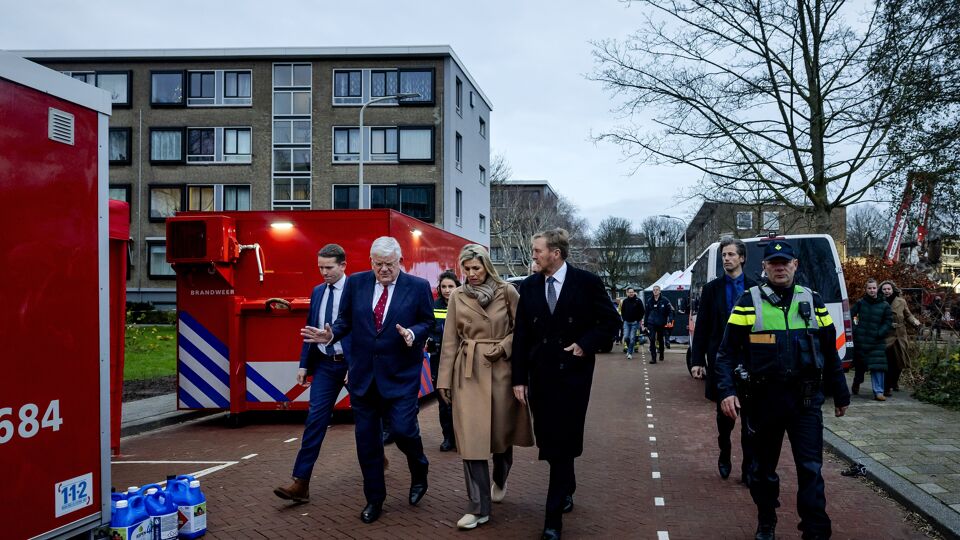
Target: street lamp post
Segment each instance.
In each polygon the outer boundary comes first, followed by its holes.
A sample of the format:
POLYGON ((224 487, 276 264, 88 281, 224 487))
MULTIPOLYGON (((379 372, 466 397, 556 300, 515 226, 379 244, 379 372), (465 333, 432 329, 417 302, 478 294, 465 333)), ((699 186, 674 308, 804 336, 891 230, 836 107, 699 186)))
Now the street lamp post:
POLYGON ((363 176, 364 156, 364 135, 363 131, 364 119, 364 113, 367 106, 374 103, 389 100, 400 100, 406 98, 411 98, 420 97, 420 93, 397 93, 399 94, 377 97, 369 100, 361 106, 359 116, 359 137, 360 141, 359 154, 358 179, 358 209, 365 209, 363 194, 364 186, 363 176))
POLYGON ((683 219, 675 216, 667 215, 659 215, 655 217, 658 217, 670 219, 675 219, 681 222, 684 228, 683 230, 684 250, 684 260, 682 269, 685 270, 687 265, 688 260, 687 245, 687 222, 683 219))

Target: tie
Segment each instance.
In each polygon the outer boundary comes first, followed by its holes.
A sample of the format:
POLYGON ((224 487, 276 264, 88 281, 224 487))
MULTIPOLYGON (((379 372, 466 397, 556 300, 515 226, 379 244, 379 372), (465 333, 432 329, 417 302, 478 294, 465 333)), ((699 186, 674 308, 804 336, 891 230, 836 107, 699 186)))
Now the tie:
POLYGON ((552 315, 556 306, 557 300, 557 296, 554 284, 557 280, 552 276, 547 279, 547 302, 550 311, 552 315))
MULTIPOLYGON (((333 316, 334 294, 335 285, 328 285, 327 290, 327 300, 325 308, 324 319, 323 323, 332 325, 334 321, 333 316)), ((321 324, 321 329, 323 326, 321 324)))
POLYGON ((374 309, 374 319, 376 331, 379 332, 382 330, 383 321, 388 295, 388 288, 384 285, 382 294, 380 296, 374 309))

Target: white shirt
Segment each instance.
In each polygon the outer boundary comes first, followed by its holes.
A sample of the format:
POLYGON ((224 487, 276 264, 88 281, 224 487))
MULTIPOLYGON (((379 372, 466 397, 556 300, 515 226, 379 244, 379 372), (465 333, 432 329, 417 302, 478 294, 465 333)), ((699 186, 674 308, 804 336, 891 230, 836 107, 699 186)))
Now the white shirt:
MULTIPOLYGON (((387 315, 394 293, 396 284, 396 280, 395 280, 387 285, 387 299, 384 310, 383 317, 383 321, 386 321, 387 315)), ((374 311, 383 291, 384 287, 378 280, 375 283, 375 288, 371 307, 374 311)), ((411 329, 410 333, 415 339, 415 335, 411 329)))
MULTIPOLYGON (((330 285, 328 284, 324 292, 319 309, 318 315, 317 328, 323 329, 325 324, 329 324, 332 326, 338 315, 340 306, 340 301, 346 281, 345 273, 334 285, 333 294, 333 320, 329 321, 323 321, 326 310, 326 305, 329 298, 328 292, 330 285)), ((328 353, 329 346, 320 344, 317 345, 321 352, 328 355, 343 354, 342 344, 338 341, 333 347, 333 353, 328 353)))
MULTIPOLYGON (((564 283, 567 270, 567 265, 565 261, 560 268, 551 276, 549 276, 545 279, 552 277, 556 280, 554 284, 553 283, 556 294, 558 300, 559 298, 563 283, 564 283)), ((546 298, 547 295, 547 291, 549 287, 549 283, 545 283, 545 287, 544 292, 546 298)))

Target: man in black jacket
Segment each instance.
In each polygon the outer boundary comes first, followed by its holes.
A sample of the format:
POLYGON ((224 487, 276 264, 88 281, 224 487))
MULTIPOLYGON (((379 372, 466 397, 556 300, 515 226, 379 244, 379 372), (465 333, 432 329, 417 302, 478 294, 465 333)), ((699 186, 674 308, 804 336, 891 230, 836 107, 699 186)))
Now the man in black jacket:
POLYGON ((592 382, 596 352, 611 343, 621 322, 598 277, 591 273, 568 265, 565 261, 569 251, 569 235, 563 228, 538 233, 533 239, 533 255, 541 268, 540 272, 525 279, 520 286, 520 299, 517 308, 513 342, 512 373, 514 396, 525 405, 529 401, 534 421, 534 430, 540 458, 551 465, 542 540, 556 540, 560 538, 563 514, 573 510, 573 494, 576 488, 574 459, 582 454, 585 419, 592 382))
POLYGON ((656 365, 659 351, 659 358, 661 362, 665 360, 664 349, 666 344, 669 339, 668 335, 670 331, 668 327, 673 321, 673 307, 669 300, 662 296, 660 286, 656 285, 652 289, 652 296, 646 309, 644 324, 649 332, 651 357, 650 363, 656 365))
MULTIPOLYGON (((722 479, 728 478, 731 472, 731 443, 730 436, 737 421, 723 414, 717 397, 716 380, 716 357, 730 313, 743 292, 756 284, 742 272, 746 257, 746 248, 743 242, 734 238, 728 237, 721 240, 719 250, 725 274, 705 284, 701 293, 691 349, 692 367, 691 374, 698 379, 706 378, 705 393, 707 399, 717 402, 716 417, 719 450, 718 469, 722 479)), ((742 458, 741 479, 746 484, 749 478, 748 473, 753 461, 752 448, 749 444, 748 422, 741 418, 741 440, 742 458)))
POLYGON ((627 296, 622 300, 620 310, 621 317, 623 321, 623 338, 626 349, 626 358, 631 360, 635 344, 638 339, 641 323, 644 317, 644 309, 643 304, 633 287, 627 287, 627 296))

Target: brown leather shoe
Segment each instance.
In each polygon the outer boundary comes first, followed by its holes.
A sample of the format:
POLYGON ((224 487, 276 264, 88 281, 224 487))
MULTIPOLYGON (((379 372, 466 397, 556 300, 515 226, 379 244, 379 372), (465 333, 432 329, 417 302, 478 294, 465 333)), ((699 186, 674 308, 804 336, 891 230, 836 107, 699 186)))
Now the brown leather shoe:
POLYGON ((274 494, 278 497, 285 500, 291 500, 295 502, 307 502, 309 499, 309 480, 303 480, 294 478, 292 484, 287 487, 279 487, 274 489, 274 494))

